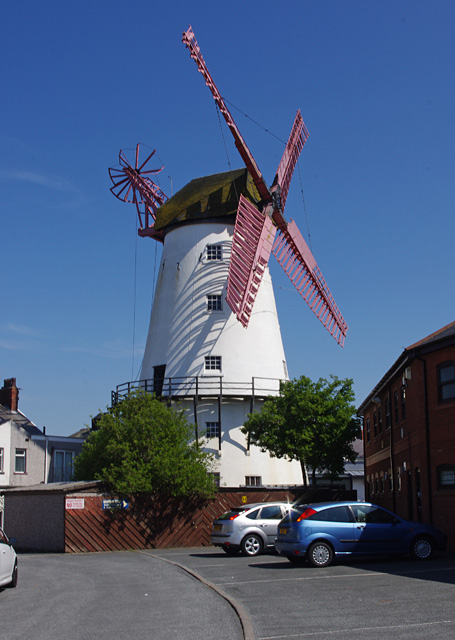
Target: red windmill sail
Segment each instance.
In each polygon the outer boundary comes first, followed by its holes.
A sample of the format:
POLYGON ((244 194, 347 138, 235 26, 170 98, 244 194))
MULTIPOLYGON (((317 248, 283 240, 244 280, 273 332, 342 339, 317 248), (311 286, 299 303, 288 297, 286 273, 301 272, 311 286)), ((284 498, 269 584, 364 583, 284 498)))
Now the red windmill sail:
POLYGON ((239 321, 246 327, 250 319, 254 303, 270 254, 277 227, 278 231, 273 248, 274 254, 296 288, 323 324, 339 344, 343 345, 347 330, 347 325, 342 316, 303 237, 294 222, 287 223, 283 214, 294 169, 300 153, 309 135, 301 115, 298 111, 272 186, 268 187, 257 165, 208 70, 193 32, 191 25, 182 38, 212 94, 234 138, 235 144, 263 200, 261 209, 241 196, 239 203, 232 244, 232 256, 229 268, 226 300, 239 321))

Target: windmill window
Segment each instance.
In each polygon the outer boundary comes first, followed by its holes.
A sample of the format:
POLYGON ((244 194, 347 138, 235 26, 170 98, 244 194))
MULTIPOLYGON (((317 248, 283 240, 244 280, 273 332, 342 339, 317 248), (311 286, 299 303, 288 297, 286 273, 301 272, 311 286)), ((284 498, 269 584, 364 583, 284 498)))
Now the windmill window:
POLYGON ((209 474, 212 478, 216 487, 219 488, 220 488, 220 473, 218 472, 210 472, 209 474))
POLYGON ((220 423, 216 421, 212 421, 210 422, 206 422, 206 437, 209 438, 215 438, 219 437, 220 433, 220 423))
POLYGON ((222 298, 220 294, 208 294, 207 297, 207 311, 222 311, 222 298))
POLYGON ((245 485, 248 486, 261 486, 262 484, 262 478, 259 476, 245 476, 245 485))
POLYGON ((211 260, 210 261, 214 260, 221 261, 222 259, 222 246, 219 244, 208 244, 206 248, 206 252, 207 260, 211 260))
POLYGON ((455 362, 446 362, 438 366, 438 379, 439 401, 443 402, 455 400, 455 362))
POLYGON ((206 356, 205 359, 205 370, 208 371, 221 371, 221 356, 206 356))

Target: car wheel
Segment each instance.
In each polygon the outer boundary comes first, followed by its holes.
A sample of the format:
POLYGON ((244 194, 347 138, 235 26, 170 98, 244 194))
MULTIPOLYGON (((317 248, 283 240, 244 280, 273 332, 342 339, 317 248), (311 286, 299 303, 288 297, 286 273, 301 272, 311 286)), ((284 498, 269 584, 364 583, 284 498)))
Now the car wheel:
POLYGON ((419 536, 415 538, 411 546, 411 553, 414 558, 420 560, 425 560, 430 558, 433 553, 434 547, 433 543, 431 539, 425 536, 419 536))
POLYGON ((333 552, 332 548, 328 543, 324 542, 315 542, 309 547, 307 555, 308 561, 312 567, 325 567, 330 565, 333 559, 333 552))
POLYGON ((11 578, 11 582, 7 585, 9 588, 14 588, 17 586, 18 578, 18 570, 17 561, 16 561, 14 566, 11 578))
POLYGON ((225 553, 230 556, 233 556, 238 554, 239 553, 239 549, 226 546, 223 546, 222 548, 225 553))
POLYGON ((242 551, 245 555, 252 556, 256 556, 262 551, 263 545, 262 541, 257 535, 251 534, 245 537, 242 541, 241 546, 242 551))

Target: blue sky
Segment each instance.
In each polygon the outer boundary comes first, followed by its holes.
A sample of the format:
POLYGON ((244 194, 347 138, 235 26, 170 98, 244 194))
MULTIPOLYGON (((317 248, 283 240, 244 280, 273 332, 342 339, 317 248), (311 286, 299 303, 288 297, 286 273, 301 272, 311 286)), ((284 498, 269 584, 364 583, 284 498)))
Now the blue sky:
MULTIPOLYGON (((221 94, 236 107, 231 111, 265 177, 271 181, 282 153, 282 144, 253 123, 252 119, 285 141, 298 107, 311 134, 299 163, 308 220, 308 227, 296 172, 286 207, 286 218, 294 218, 306 238, 309 226, 312 251, 349 328, 344 350, 338 346, 294 290, 277 263, 270 262, 290 377, 306 374, 314 379, 332 374, 353 378, 358 405, 400 354, 402 349, 455 319, 454 272, 455 37, 455 4, 448 0, 431 3, 418 0, 394 1, 324 0, 224 2, 151 2, 22 0, 2 6, 0 63, 3 89, 0 124, 1 289, 0 336, 0 379, 17 377, 21 410, 48 433, 70 435, 110 403, 110 390, 138 375, 146 338, 159 245, 148 239, 137 239, 135 208, 112 197, 107 169, 117 163, 119 149, 132 149, 138 141, 154 148, 165 166, 158 183, 169 196, 195 177, 230 169, 213 101, 180 38, 190 23, 221 94)), ((224 126, 230 162, 234 169, 243 166, 224 126)))

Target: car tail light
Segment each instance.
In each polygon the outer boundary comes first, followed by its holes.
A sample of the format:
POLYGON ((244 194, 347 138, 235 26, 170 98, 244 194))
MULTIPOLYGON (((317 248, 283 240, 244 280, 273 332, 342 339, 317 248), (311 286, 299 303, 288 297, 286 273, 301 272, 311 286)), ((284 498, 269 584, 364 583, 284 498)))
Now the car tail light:
POLYGON ((231 516, 230 516, 229 520, 233 520, 239 516, 241 514, 237 513, 235 514, 234 514, 231 516))
POLYGON ((312 515, 316 513, 316 511, 315 510, 311 508, 307 508, 302 513, 297 519, 296 522, 299 522, 310 517, 312 515))

